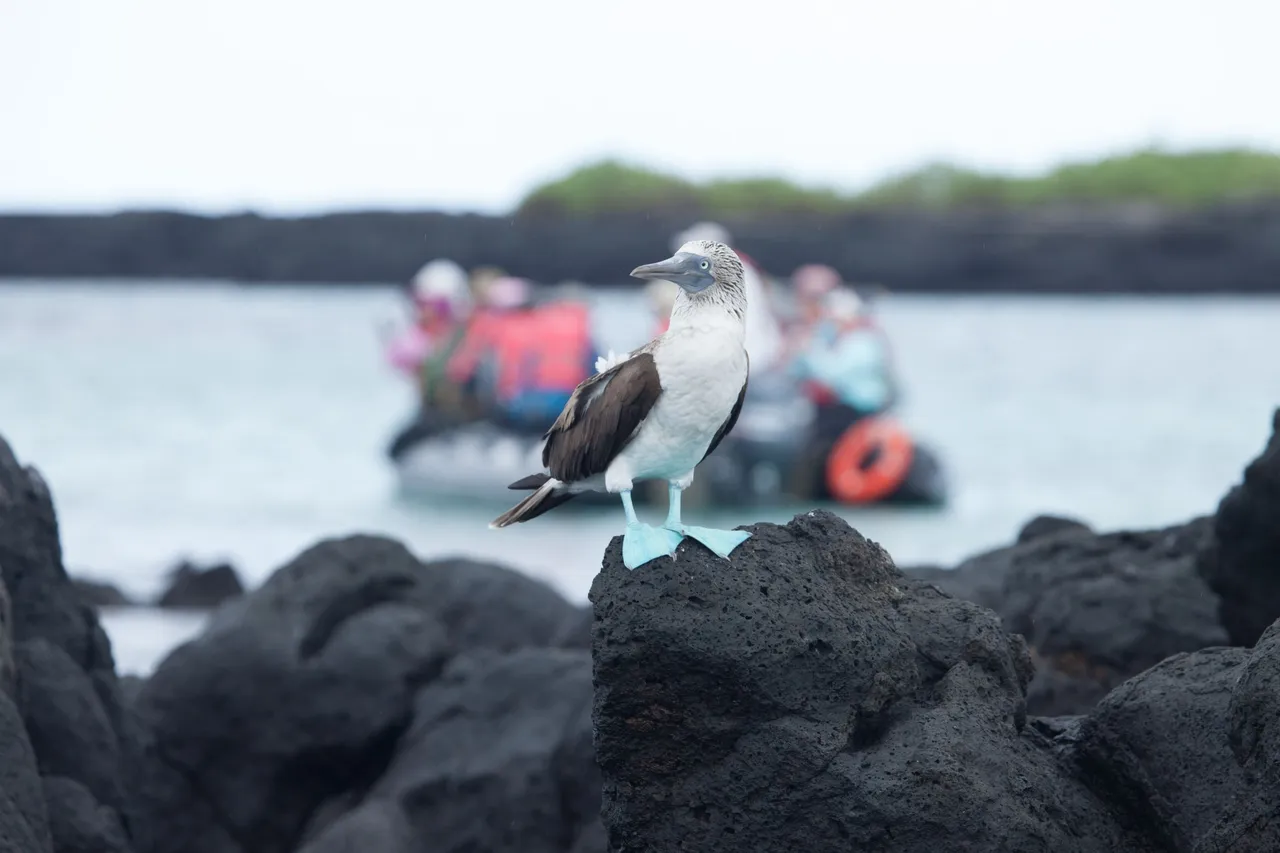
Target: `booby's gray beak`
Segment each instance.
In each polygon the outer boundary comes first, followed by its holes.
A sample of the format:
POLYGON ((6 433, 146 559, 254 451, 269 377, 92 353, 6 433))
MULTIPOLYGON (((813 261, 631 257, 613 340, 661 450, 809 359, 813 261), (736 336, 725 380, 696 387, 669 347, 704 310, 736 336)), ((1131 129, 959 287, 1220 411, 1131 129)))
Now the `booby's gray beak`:
POLYGON ((698 293, 710 286, 714 282, 708 259, 702 256, 687 252, 681 252, 666 260, 638 267, 632 271, 631 275, 636 278, 666 280, 673 282, 689 293, 698 293))

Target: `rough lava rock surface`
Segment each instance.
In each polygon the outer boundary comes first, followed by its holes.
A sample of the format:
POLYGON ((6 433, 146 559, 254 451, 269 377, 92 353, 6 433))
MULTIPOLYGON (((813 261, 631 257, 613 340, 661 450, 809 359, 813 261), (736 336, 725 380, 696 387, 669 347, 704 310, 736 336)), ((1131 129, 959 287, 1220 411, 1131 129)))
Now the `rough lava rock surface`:
POLYGON ((1217 509, 1213 547, 1204 554, 1200 568, 1209 585, 1221 598, 1221 620, 1235 645, 1252 646, 1267 627, 1280 616, 1280 412, 1274 412, 1271 439, 1261 455, 1247 466, 1242 483, 1231 489, 1217 509))
POLYGON ((1269 853, 1280 849, 1280 621, 1276 621, 1262 636, 1249 655, 1232 690, 1227 716, 1228 738, 1233 753, 1250 787, 1237 799, 1227 805, 1213 832, 1205 836, 1197 848, 1197 853, 1269 853))
POLYGON ((620 562, 620 539, 613 540, 593 588, 596 747, 604 779, 603 818, 614 850, 903 851, 1132 851, 1160 849, 1119 820, 1088 786, 1068 772, 1042 738, 1025 731, 1024 691, 1033 669, 1022 638, 1005 633, 996 614, 899 573, 885 552, 827 512, 810 512, 784 526, 753 524, 753 536, 725 562, 694 543, 682 545, 675 560, 657 560, 630 572, 620 562))
POLYGON ((932 569, 911 573, 957 597, 972 601, 998 612, 1008 630, 1024 634, 1036 663, 1036 674, 1028 690, 1029 713, 1047 715, 1078 713, 1088 710, 1112 688, 1171 655, 1229 643, 1218 617, 1219 601, 1197 571, 1199 555, 1213 543, 1212 520, 1205 518, 1165 529, 1097 534, 1082 526, 1062 525, 1029 537, 1023 534, 1018 544, 977 555, 950 571, 932 569))

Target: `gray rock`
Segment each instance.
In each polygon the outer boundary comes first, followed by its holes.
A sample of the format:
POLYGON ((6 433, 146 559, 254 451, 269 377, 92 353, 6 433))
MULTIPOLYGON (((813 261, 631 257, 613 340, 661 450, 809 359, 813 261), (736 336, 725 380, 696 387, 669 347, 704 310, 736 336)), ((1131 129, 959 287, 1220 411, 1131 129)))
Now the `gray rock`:
POLYGON ((244 594, 245 588, 235 568, 226 562, 204 567, 183 560, 169 572, 168 586, 155 602, 158 607, 169 609, 184 609, 211 610, 229 600, 237 598, 244 594))
POLYGON ((117 812, 100 804, 90 791, 77 781, 57 776, 46 776, 43 781, 55 853, 130 853, 131 849, 117 812))
POLYGON ((567 624, 580 612, 547 584, 500 565, 463 559, 424 562, 416 600, 436 616, 446 627, 455 646, 460 649, 485 649, 511 650, 531 646, 553 645, 567 624))
POLYGON ((374 799, 340 815, 318 835, 299 849, 299 853, 382 853, 415 853, 422 848, 416 841, 414 832, 398 803, 385 799, 374 799))
POLYGON ((7 694, 0 690, 0 850, 16 853, 52 853, 52 843, 46 806, 34 750, 29 741, 17 707, 7 694))
POLYGON ((12 617, 8 592, 3 581, 3 575, 0 573, 0 693, 12 698, 16 695, 17 683, 16 685, 17 667, 14 650, 12 617))
POLYGON ((80 577, 75 577, 72 581, 82 601, 97 609, 105 607, 124 607, 135 603, 116 586, 109 582, 80 577))
POLYGON ((1028 712, 1039 715, 1084 713, 1112 688, 1173 654, 1227 644, 1229 639, 1218 618, 1219 601, 1197 571, 1199 557, 1212 541, 1212 519, 1204 518, 1165 529, 1094 534, 1077 528, 1066 528, 975 556, 951 571, 927 570, 912 574, 955 596, 989 607, 1000 615, 1007 629, 1025 635, 1036 665, 1036 675, 1028 690, 1028 712))
POLYGON ((995 614, 901 575, 885 553, 828 512, 810 512, 784 526, 753 524, 753 536, 725 562, 688 540, 673 560, 659 560, 628 572, 620 561, 620 538, 611 543, 590 594, 598 618, 593 641, 596 743, 604 779, 603 820, 613 850, 840 851, 875 849, 902 851, 1132 851, 1153 849, 1149 841, 1125 829, 1083 783, 1068 772, 1044 737, 1022 730, 1031 663, 1022 638, 1005 634, 995 614))
POLYGON ((101 803, 120 811, 129 804, 123 781, 119 738, 88 676, 70 659, 62 648, 38 638, 17 644, 19 670, 19 701, 28 735, 36 752, 41 775, 67 778, 80 783, 101 803))
POLYGON ((207 631, 166 658, 139 691, 134 705, 152 737, 138 786, 142 800, 134 839, 140 853, 165 853, 175 838, 188 839, 191 853, 292 851, 296 847, 312 811, 328 798, 369 783, 382 772, 410 718, 416 688, 437 676, 450 647, 443 625, 412 602, 424 575, 421 564, 398 543, 371 536, 321 541, 274 574, 258 591, 221 609, 207 631))
POLYGON ((50 493, 41 476, 32 468, 21 466, 6 442, 0 437, 0 575, 9 591, 13 637, 18 642, 39 637, 62 648, 73 662, 91 677, 114 723, 119 723, 119 703, 111 646, 91 606, 82 601, 62 563, 57 522, 50 493))
POLYGON ((1204 553, 1200 563, 1200 571, 1221 600, 1220 615, 1233 644, 1251 647, 1266 628, 1280 616, 1280 412, 1279 408, 1273 416, 1273 431, 1266 448, 1245 470, 1242 484, 1232 488, 1219 504, 1215 521, 1213 546, 1204 553))
POLYGON ((1262 635, 1243 666, 1231 695, 1226 724, 1231 750, 1248 783, 1248 789, 1226 805, 1219 821, 1197 846, 1196 853, 1269 853, 1280 849, 1280 624, 1278 620, 1262 635))
POLYGON ((489 651, 471 652, 454 659, 438 680, 422 689, 416 698, 413 724, 401 740, 394 759, 360 806, 319 831, 307 850, 342 851, 363 835, 392 845, 378 850, 427 849, 403 846, 406 826, 416 839, 429 839, 433 851, 484 851, 488 853, 570 853, 580 836, 598 822, 600 786, 590 745, 591 667, 588 652, 532 648, 508 653, 489 651))
POLYGON ((21 466, 7 443, 0 437, 0 589, 7 589, 8 605, 0 605, 0 703, 22 719, 11 727, 6 714, 0 733, 11 756, 0 756, 0 800, 15 803, 22 820, 13 823, 0 816, 0 839, 15 837, 5 825, 26 824, 24 842, 14 849, 46 849, 54 841, 77 838, 75 827, 118 823, 132 810, 131 792, 121 773, 135 764, 141 739, 134 719, 124 706, 109 642, 92 607, 83 598, 63 566, 52 496, 36 470, 21 466), (73 797, 63 783, 52 783, 61 800, 44 804, 47 781, 28 777, 24 756, 33 750, 38 772, 77 780, 84 785, 73 797))
POLYGON ((1239 648, 1218 648, 1176 655, 1129 680, 1106 696, 1082 724, 1077 756, 1096 791, 1159 839, 1167 850, 1187 850, 1212 830, 1224 810, 1248 792, 1246 776, 1231 754, 1228 741, 1228 710, 1234 685, 1250 653, 1239 648))
POLYGON ((1028 521, 1020 530, 1016 539, 1016 544, 1023 544, 1034 540, 1066 533, 1083 533, 1087 534, 1093 532, 1088 525, 1076 519, 1067 517, 1046 514, 1037 516, 1028 521))
POLYGON ((591 646, 591 636, 593 617, 592 608, 588 606, 576 610, 562 626, 560 631, 553 640, 552 645, 556 647, 589 650, 591 646))

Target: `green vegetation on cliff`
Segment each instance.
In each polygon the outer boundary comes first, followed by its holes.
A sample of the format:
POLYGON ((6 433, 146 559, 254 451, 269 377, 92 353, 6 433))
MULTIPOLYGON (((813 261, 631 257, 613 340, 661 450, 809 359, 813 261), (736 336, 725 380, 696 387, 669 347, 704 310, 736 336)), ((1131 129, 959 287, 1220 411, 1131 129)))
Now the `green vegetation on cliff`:
POLYGON ((580 215, 646 210, 697 210, 708 215, 727 216, 788 212, 827 213, 865 209, 951 209, 969 207, 1014 207, 1069 203, 1100 204, 1146 201, 1172 206, 1198 206, 1239 199, 1280 197, 1280 155, 1247 149, 1234 149, 1177 153, 1148 149, 1095 161, 1065 164, 1039 176, 1019 177, 980 172, 947 165, 932 165, 883 181, 860 193, 843 194, 827 189, 807 188, 775 177, 695 183, 673 175, 615 161, 593 164, 533 190, 519 206, 523 212, 554 211, 580 215))

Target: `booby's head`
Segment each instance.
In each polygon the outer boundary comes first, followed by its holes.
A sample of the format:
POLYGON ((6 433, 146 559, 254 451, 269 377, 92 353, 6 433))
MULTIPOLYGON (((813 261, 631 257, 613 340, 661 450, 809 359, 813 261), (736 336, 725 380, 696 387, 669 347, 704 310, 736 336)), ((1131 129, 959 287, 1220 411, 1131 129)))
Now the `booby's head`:
POLYGON ((742 262, 734 250, 722 243, 708 240, 695 240, 684 243, 672 257, 663 261, 638 267, 632 271, 631 276, 643 279, 671 281, 676 284, 690 297, 710 298, 716 301, 728 297, 741 297, 744 292, 744 270, 742 262))

